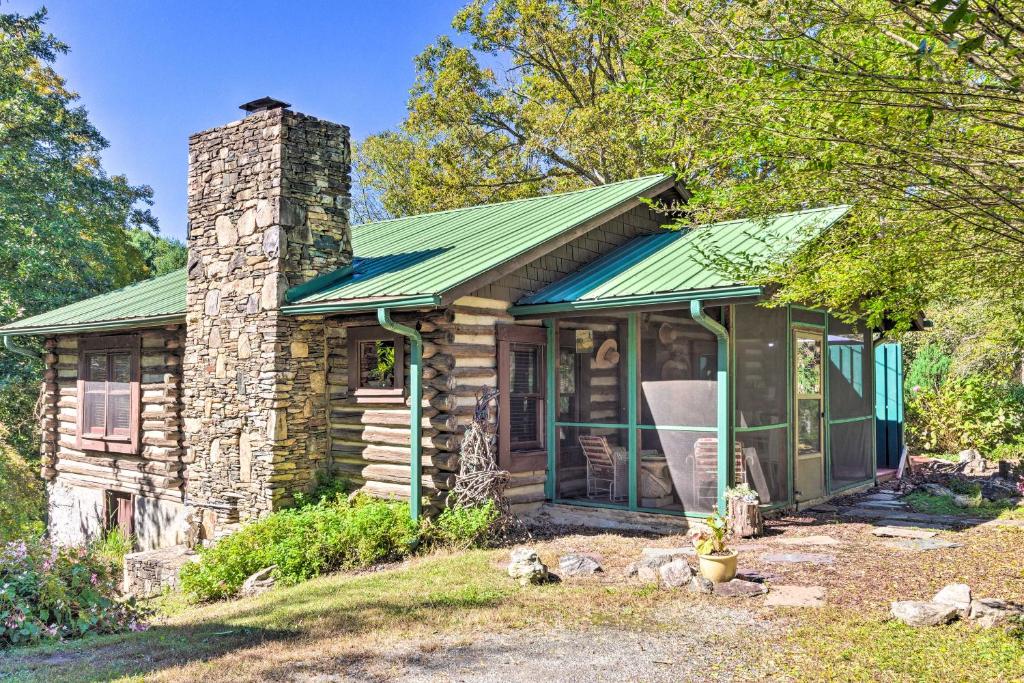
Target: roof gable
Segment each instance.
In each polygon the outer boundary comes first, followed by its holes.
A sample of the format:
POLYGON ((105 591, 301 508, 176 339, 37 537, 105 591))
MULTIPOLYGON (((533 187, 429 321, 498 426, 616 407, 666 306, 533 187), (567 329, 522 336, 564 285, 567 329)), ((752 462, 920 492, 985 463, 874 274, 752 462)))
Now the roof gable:
POLYGON ((753 219, 729 221, 655 235, 635 238, 573 274, 517 302, 516 312, 520 314, 560 308, 635 303, 637 298, 688 292, 711 296, 723 294, 745 284, 707 267, 700 254, 699 246, 714 246, 726 255, 764 257, 784 253, 805 243, 843 217, 849 210, 849 206, 835 206, 770 216, 763 220, 753 219))

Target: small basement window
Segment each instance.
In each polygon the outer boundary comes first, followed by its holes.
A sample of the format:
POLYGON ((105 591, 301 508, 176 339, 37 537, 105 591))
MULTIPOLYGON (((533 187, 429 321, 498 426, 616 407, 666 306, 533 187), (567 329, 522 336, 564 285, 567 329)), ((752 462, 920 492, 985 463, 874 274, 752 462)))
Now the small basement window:
POLYGON ((105 531, 119 530, 127 536, 134 535, 134 496, 123 492, 108 490, 105 493, 105 531))
POLYGON ((135 454, 139 452, 140 385, 140 341, 137 335, 121 335, 117 336, 81 338, 79 347, 77 446, 84 450, 135 454))
POLYGON ((395 403, 404 401, 404 338, 378 326, 349 328, 348 336, 349 389, 359 402, 380 403, 395 403))

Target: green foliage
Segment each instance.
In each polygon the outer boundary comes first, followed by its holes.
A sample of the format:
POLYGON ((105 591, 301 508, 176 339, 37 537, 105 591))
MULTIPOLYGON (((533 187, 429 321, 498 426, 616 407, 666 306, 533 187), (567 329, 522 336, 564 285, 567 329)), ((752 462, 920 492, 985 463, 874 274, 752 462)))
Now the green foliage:
POLYGON ((42 481, 37 472, 37 468, 24 459, 18 451, 8 443, 6 429, 0 423, 0 495, 2 499, 0 506, 0 544, 19 539, 37 537, 44 532, 43 517, 45 510, 45 493, 42 481))
POLYGON ((952 359, 942 348, 938 343, 927 343, 919 349, 910 364, 905 379, 905 385, 912 394, 922 391, 937 393, 948 375, 952 359))
POLYGON ((187 247, 177 239, 171 238, 166 238, 145 230, 132 230, 129 234, 132 244, 139 252, 146 267, 148 275, 152 277, 164 275, 183 268, 187 265, 187 247))
POLYGON ((720 555, 728 552, 727 542, 731 532, 728 519, 720 513, 716 507, 711 514, 705 519, 703 524, 691 534, 691 540, 696 550, 699 555, 720 555))
POLYGON ((147 613, 135 605, 134 601, 117 600, 117 575, 113 566, 103 557, 85 548, 59 548, 36 542, 17 541, 6 544, 0 551, 0 646, 29 643, 49 638, 64 639, 78 637, 91 633, 108 633, 144 629, 147 613))
POLYGON ((943 383, 936 392, 924 389, 912 390, 906 394, 907 441, 911 448, 933 451, 956 451, 972 447, 988 454, 1001 444, 1017 442, 1024 431, 1024 404, 1020 401, 1018 392, 1010 385, 982 375, 973 375, 965 378, 952 378, 943 383))
POLYGON ((426 535, 435 544, 460 549, 485 547, 494 539, 495 525, 501 514, 493 501, 489 500, 481 506, 465 506, 457 505, 447 508, 435 519, 427 523, 426 535))
POLYGON ((125 556, 133 551, 135 543, 134 536, 125 532, 119 528, 114 528, 106 532, 90 545, 89 551, 114 568, 114 573, 119 574, 123 566, 125 556))
POLYGON ((400 559, 409 553, 417 539, 417 529, 410 519, 408 504, 358 497, 351 503, 339 496, 299 508, 280 511, 247 525, 210 548, 201 551, 201 561, 184 566, 181 575, 182 590, 194 601, 214 600, 235 595, 247 577, 263 568, 276 565, 275 578, 283 584, 294 584, 335 569, 367 566, 384 561, 400 559))
POLYGON ((1024 519, 1024 508, 1017 505, 1015 499, 1009 499, 998 501, 988 501, 981 497, 980 488, 972 487, 963 488, 955 492, 971 497, 970 505, 966 508, 955 505, 951 496, 937 496, 921 491, 915 491, 907 495, 904 499, 914 512, 937 515, 966 516, 981 518, 1004 519, 1024 519))

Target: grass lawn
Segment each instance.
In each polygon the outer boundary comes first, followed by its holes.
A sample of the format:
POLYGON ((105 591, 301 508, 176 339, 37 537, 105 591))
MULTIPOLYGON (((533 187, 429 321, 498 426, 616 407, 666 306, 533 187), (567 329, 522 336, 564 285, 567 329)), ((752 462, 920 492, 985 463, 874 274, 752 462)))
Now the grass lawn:
POLYGON ((970 582, 978 595, 1024 601, 1024 529, 984 528, 942 534, 963 544, 960 548, 921 553, 892 550, 865 525, 804 516, 772 524, 768 537, 741 544, 741 566, 774 572, 776 584, 823 586, 829 603, 824 609, 769 608, 762 597, 745 599, 712 598, 681 591, 664 591, 624 577, 624 569, 647 546, 679 547, 682 537, 647 539, 611 534, 559 536, 535 543, 545 561, 556 567, 559 553, 583 549, 602 554, 605 574, 522 589, 503 574, 508 549, 434 554, 375 572, 327 576, 258 597, 195 607, 171 599, 161 602, 166 615, 148 631, 0 652, 0 680, 61 682, 121 680, 186 681, 306 680, 568 680, 661 681, 716 680, 819 681, 1024 681, 1024 639, 1022 635, 961 625, 915 630, 885 620, 889 600, 927 598, 943 585, 957 580, 970 582), (772 565, 762 558, 766 551, 831 553, 837 561, 828 565, 772 565), (797 548, 780 543, 787 537, 825 533, 841 543, 832 547, 797 548))
POLYGON ((1024 506, 1018 506, 1016 502, 990 501, 981 498, 980 494, 973 496, 974 502, 971 507, 963 508, 954 505, 952 496, 938 496, 922 491, 914 491, 904 498, 905 502, 916 512, 941 515, 954 515, 992 519, 1024 519, 1024 506))

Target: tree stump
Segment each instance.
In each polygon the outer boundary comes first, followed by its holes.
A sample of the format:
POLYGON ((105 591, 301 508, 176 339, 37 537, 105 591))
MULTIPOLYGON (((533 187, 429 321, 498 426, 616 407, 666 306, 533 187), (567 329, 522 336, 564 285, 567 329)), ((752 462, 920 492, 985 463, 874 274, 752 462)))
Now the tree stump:
POLYGON ((741 499, 731 499, 728 504, 730 526, 736 538, 748 538, 762 536, 764 527, 759 502, 748 502, 741 499))

